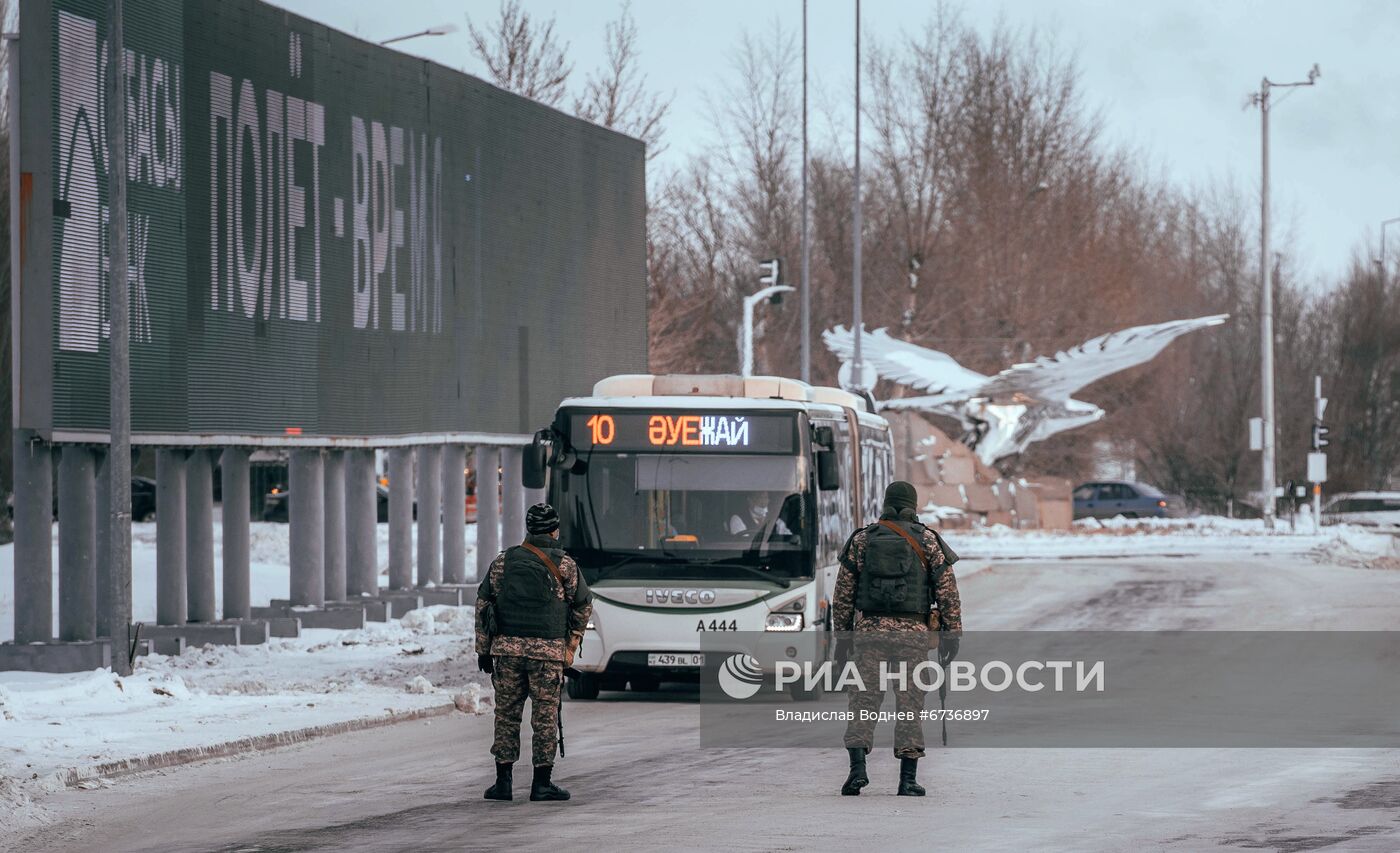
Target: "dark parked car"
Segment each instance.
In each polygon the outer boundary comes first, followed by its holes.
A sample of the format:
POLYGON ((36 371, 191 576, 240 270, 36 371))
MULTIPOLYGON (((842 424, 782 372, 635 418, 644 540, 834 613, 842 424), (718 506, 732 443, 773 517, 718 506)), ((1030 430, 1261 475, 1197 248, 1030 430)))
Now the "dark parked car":
POLYGON ((1166 495, 1150 485, 1127 481, 1098 481, 1081 484, 1073 492, 1073 518, 1112 518, 1118 516, 1128 518, 1175 517, 1184 514, 1184 501, 1179 497, 1166 495))
MULTIPOLYGON (((131 517, 134 522, 148 522, 155 520, 156 504, 156 485, 154 480, 144 477, 133 477, 131 485, 131 517)), ((12 520, 14 513, 14 495, 6 495, 6 512, 12 520)), ((52 513, 54 519, 58 519, 57 488, 54 492, 52 513)))
MULTIPOLYGON (((262 520, 269 522, 287 523, 289 519, 289 504, 288 499, 290 491, 281 489, 275 488, 264 497, 262 520)), ((388 523, 388 501, 389 491, 384 485, 376 485, 377 497, 377 520, 381 523, 388 523)), ((414 508, 414 517, 416 520, 416 502, 414 508)))
POLYGON ((146 477, 133 477, 131 488, 132 510, 131 516, 133 521, 140 522, 147 522, 155 520, 156 506, 156 484, 154 480, 146 477))

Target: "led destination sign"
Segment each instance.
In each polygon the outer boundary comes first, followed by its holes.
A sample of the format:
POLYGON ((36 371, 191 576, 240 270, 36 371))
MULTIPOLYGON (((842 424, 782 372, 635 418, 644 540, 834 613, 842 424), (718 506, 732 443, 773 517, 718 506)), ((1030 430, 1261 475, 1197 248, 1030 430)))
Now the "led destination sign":
POLYGON ((578 451, 601 450, 628 452, 658 451, 736 453, 796 453, 796 422, 794 416, 710 411, 690 412, 598 411, 576 412, 570 414, 570 442, 578 451))

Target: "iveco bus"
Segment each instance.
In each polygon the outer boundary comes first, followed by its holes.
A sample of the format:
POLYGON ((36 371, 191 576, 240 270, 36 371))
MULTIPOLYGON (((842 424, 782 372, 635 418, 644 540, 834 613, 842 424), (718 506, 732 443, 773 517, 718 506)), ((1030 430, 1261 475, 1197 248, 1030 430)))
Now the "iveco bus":
POLYGON ((829 654, 829 613, 841 546, 855 525, 874 519, 893 466, 888 425, 852 393, 774 377, 623 375, 598 381, 591 397, 563 400, 551 428, 540 432, 526 462, 528 484, 538 488, 547 473, 547 496, 561 517, 561 546, 577 561, 594 593, 593 616, 574 666, 583 674, 568 685, 571 698, 596 698, 600 689, 654 691, 662 681, 696 680, 705 662, 700 640, 709 632, 762 632, 792 658, 823 661, 829 654))

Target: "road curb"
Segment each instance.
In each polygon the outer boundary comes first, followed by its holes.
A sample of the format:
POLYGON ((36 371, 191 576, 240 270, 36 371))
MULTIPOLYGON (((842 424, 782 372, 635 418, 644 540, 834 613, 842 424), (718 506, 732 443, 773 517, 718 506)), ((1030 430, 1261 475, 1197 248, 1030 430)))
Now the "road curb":
POLYGON ((287 731, 247 737, 211 745, 191 747, 132 758, 65 769, 56 774, 67 788, 81 787, 83 783, 116 778, 139 773, 289 746, 325 737, 446 715, 456 710, 455 705, 450 701, 445 704, 287 731))

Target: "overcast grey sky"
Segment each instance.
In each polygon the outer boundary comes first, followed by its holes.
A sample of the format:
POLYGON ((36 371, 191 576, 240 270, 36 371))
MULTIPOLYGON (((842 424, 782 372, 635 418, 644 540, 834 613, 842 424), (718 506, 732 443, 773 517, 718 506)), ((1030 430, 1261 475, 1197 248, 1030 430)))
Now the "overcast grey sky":
MULTIPOLYGON (((1362 237, 1376 238, 1379 221, 1400 215, 1400 4, 1383 0, 1272 0, 1111 2, 1102 0, 981 0, 961 6, 966 19, 984 31, 1001 19, 1014 27, 1038 27, 1077 56, 1086 103, 1102 112, 1108 141, 1137 149, 1156 170, 1187 187, 1232 179, 1253 194, 1259 184, 1259 113, 1241 106, 1265 75, 1278 82, 1303 79, 1314 61, 1323 67, 1319 85, 1288 97, 1273 113, 1271 140, 1276 242, 1293 237, 1306 277, 1329 280, 1341 274, 1362 237)), ((802 0, 633 0, 644 69, 653 88, 674 95, 660 167, 673 166, 709 142, 705 94, 716 92, 729 72, 728 56, 744 29, 768 35, 776 18, 798 32, 802 0)), ((457 34, 402 42, 401 49, 477 75, 484 71, 468 51, 465 16, 494 17, 498 0, 274 0, 280 6, 375 42, 448 21, 459 26, 457 34)), ((848 0, 810 0, 813 135, 829 136, 833 128, 822 110, 845 110, 852 91, 853 3, 848 0)), ((524 0, 532 14, 557 17, 557 30, 569 43, 577 79, 602 61, 605 23, 617 15, 621 0, 524 0)), ((921 26, 934 3, 863 0, 866 35, 888 40, 921 26)), ((1389 244, 1400 249, 1400 228, 1391 226, 1389 244)))

